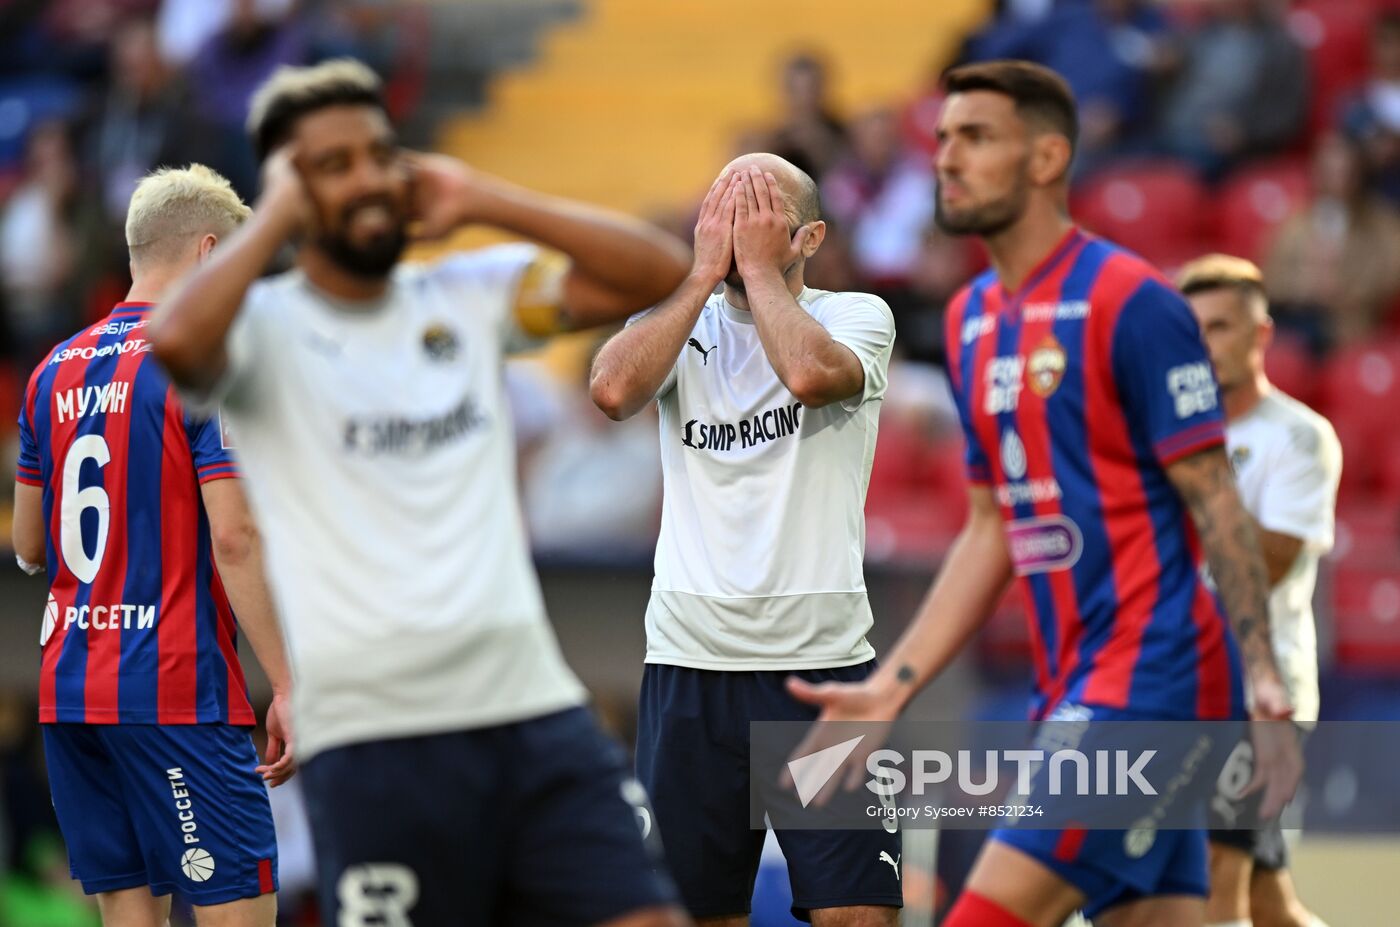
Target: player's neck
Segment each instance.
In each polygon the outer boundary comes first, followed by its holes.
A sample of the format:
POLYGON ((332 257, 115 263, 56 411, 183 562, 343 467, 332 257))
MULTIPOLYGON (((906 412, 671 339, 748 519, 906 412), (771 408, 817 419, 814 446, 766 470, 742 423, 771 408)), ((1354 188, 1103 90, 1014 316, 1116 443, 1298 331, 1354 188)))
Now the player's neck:
POLYGON ((1016 293, 1028 278, 1047 258, 1073 227, 1072 221, 1061 210, 1031 208, 1015 223, 1000 233, 982 239, 989 255, 989 259, 1004 290, 1008 293, 1016 293))
POLYGON ((350 273, 313 247, 302 247, 297 254, 297 264, 312 285, 332 297, 350 302, 372 301, 382 297, 388 289, 389 277, 366 277, 350 273))
POLYGON ((1233 421, 1246 415, 1258 406, 1273 389, 1264 372, 1260 370, 1250 379, 1228 390, 1222 391, 1223 410, 1227 421, 1233 421))
POLYGON ((172 282, 172 276, 165 274, 141 274, 135 278, 123 302, 128 303, 137 303, 154 304, 160 301, 172 282))

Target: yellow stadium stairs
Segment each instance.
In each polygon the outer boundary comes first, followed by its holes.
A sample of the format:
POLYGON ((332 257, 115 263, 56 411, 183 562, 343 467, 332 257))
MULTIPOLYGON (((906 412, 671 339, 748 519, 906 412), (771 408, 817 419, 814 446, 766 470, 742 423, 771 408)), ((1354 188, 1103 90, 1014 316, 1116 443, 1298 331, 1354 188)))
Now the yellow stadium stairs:
POLYGON ((770 122, 777 113, 779 68, 788 53, 813 49, 830 62, 833 99, 843 111, 910 98, 952 54, 964 36, 989 13, 988 0, 587 0, 579 16, 557 26, 541 40, 539 55, 527 68, 498 77, 481 112, 450 119, 442 130, 439 147, 477 166, 530 186, 643 214, 692 202, 731 154, 740 131, 770 122))

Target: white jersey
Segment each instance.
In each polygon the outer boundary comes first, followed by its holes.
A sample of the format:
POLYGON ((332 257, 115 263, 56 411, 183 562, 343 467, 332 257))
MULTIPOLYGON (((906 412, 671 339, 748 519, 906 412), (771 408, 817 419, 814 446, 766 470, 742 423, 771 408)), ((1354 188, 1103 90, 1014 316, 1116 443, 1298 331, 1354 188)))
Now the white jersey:
POLYGON ((1286 575, 1274 587, 1269 600, 1274 652, 1295 708, 1294 721, 1308 728, 1315 725, 1319 712, 1316 632, 1312 604, 1319 559, 1333 547, 1335 504, 1341 469, 1341 447, 1334 431, 1326 419, 1276 389, 1245 415, 1228 423, 1226 433, 1228 449, 1244 506, 1265 530, 1302 539, 1304 547, 1286 575))
POLYGON ((233 438, 264 544, 267 569, 286 635, 295 683, 293 700, 299 758, 349 743, 502 724, 581 704, 585 692, 565 664, 547 620, 518 510, 513 443, 502 377, 503 346, 518 333, 512 309, 520 277, 538 252, 531 246, 505 246, 451 257, 430 266, 399 266, 382 301, 350 306, 318 290, 298 271, 253 285, 230 334, 222 413, 233 438))
POLYGON ((750 314, 729 304, 722 295, 711 296, 659 396, 664 501, 653 588, 646 616, 647 661, 714 670, 795 669, 844 666, 864 662, 875 656, 864 636, 873 623, 863 575, 865 536, 864 508, 894 332, 891 310, 875 296, 806 289, 798 297, 799 304, 858 357, 865 373, 863 393, 819 409, 804 409, 778 378, 767 357, 750 314))

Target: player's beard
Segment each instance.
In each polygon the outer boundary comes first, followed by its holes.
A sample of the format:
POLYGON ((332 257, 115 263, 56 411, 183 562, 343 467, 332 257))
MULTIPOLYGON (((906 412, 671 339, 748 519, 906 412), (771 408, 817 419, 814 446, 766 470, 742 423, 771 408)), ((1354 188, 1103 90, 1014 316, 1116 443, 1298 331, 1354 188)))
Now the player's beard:
POLYGON ((379 278, 387 276, 397 264, 407 246, 407 228, 404 222, 396 221, 388 231, 374 236, 360 244, 350 238, 348 231, 356 209, 372 205, 382 205, 397 217, 401 213, 388 197, 376 196, 350 205, 342 213, 341 221, 334 231, 324 231, 317 238, 316 245, 341 269, 355 276, 369 278, 379 278))
POLYGON ((941 193, 936 196, 935 211, 935 221, 942 230, 953 235, 975 235, 981 237, 993 237, 1014 225, 1025 212, 1029 196, 1029 183, 1022 172, 1011 191, 1001 198, 973 206, 952 210, 945 206, 941 193))

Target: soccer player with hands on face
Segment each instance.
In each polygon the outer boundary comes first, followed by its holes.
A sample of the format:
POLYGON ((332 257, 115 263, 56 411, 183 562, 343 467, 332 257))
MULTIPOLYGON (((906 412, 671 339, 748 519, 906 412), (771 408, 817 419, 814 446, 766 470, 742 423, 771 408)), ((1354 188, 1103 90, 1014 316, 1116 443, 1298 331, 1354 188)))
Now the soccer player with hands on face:
MULTIPOLYGON (((816 184, 803 171, 771 153, 736 158, 716 179, 700 208, 691 273, 675 294, 636 318, 599 351, 591 376, 591 396, 612 419, 626 419, 654 400, 658 404, 664 484, 662 523, 646 620, 647 652, 639 709, 637 775, 650 794, 669 863, 690 913, 706 926, 746 924, 765 831, 751 829, 750 722, 810 722, 817 713, 784 690, 791 673, 813 684, 866 679, 874 670, 874 652, 864 637, 873 622, 863 577, 864 505, 894 334, 892 315, 882 300, 868 294, 827 292, 804 285, 805 266, 826 235, 816 184)), ((861 831, 780 828, 775 832, 788 864, 795 911, 820 927, 870 927, 895 923, 901 903, 900 838, 893 828, 861 831)), ((766 813, 787 799, 775 782, 754 781, 766 813)))

